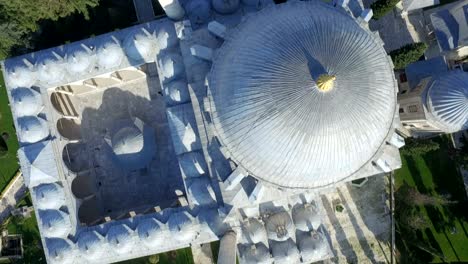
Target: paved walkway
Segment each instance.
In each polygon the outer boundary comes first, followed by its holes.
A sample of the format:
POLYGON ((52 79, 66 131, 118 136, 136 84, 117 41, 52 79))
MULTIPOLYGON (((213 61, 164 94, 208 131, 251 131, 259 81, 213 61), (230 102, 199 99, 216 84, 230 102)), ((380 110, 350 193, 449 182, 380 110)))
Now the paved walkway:
POLYGON ((133 0, 137 17, 139 23, 149 22, 150 21, 154 20, 155 17, 152 4, 152 0, 133 0))
POLYGON ((0 223, 2 223, 9 217, 12 210, 15 209, 16 204, 23 198, 27 191, 21 172, 18 172, 12 180, 8 187, 3 193, 0 199, 0 223))

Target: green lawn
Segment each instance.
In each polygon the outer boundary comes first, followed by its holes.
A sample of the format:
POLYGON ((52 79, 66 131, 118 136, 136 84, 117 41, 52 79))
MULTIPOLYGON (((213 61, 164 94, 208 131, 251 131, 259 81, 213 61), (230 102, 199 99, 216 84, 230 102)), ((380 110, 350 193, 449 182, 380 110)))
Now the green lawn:
POLYGON ((19 147, 18 141, 16 135, 12 117, 7 96, 7 94, 2 74, 0 74, 0 135, 5 132, 10 136, 6 142, 8 147, 8 153, 4 156, 0 157, 0 191, 2 191, 8 183, 13 177, 19 167, 17 158, 16 154, 19 147))
MULTIPOLYGON (((453 201, 458 201, 456 205, 419 206, 415 209, 430 222, 430 227, 418 233, 418 238, 425 241, 438 251, 436 252, 443 256, 447 262, 464 262, 468 261, 468 221, 466 211, 466 207, 467 201, 463 183, 454 163, 449 157, 448 149, 450 143, 448 137, 444 136, 434 140, 440 143, 440 149, 421 156, 402 156, 403 165, 401 169, 395 172, 395 179, 396 189, 405 184, 416 187, 419 192, 425 194, 430 194, 434 196, 442 196, 453 201), (455 227, 457 233, 451 234, 452 228, 455 227)), ((444 262, 444 259, 438 258, 421 250, 421 262, 430 262, 437 263, 444 262)), ((410 252, 414 252, 418 250, 413 248, 406 243, 404 236, 402 240, 397 241, 397 245, 401 253, 410 252)))

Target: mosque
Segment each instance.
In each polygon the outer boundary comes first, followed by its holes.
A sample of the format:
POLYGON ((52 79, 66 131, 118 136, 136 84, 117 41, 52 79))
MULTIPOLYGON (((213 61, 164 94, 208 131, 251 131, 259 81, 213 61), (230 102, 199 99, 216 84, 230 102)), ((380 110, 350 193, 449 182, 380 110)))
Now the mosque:
MULTIPOLYGON (((48 263, 112 263, 220 240, 219 263, 277 263, 310 263, 350 254, 341 234, 356 226, 355 222, 372 220, 372 229, 381 234, 389 230, 389 214, 383 180, 385 175, 401 166, 399 151, 405 140, 394 131, 400 124, 397 100, 397 87, 392 64, 377 33, 369 30, 367 23, 372 16, 372 11, 349 6, 349 2, 293 1, 276 5, 268 0, 159 0, 168 17, 84 40, 6 60, 2 66, 20 145, 18 154, 25 183, 30 190, 48 263), (363 202, 357 207, 341 188, 351 189, 351 182, 361 187, 367 181, 382 184, 355 191, 363 202), (369 215, 356 216, 355 211, 370 205, 369 215), (338 216, 330 212, 335 206, 344 212, 338 216), (349 227, 336 224, 345 218, 349 227), (324 197, 334 194, 330 202, 324 197), (373 189, 376 196, 368 196, 373 189)), ((355 233, 360 238, 373 236, 369 230, 355 233)))

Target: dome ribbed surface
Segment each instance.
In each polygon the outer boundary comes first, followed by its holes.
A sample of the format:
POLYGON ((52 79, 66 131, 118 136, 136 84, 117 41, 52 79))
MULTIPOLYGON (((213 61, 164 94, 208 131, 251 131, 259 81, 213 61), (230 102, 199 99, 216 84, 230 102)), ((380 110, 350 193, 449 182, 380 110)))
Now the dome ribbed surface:
POLYGON ((245 168, 252 176, 279 186, 294 188, 313 188, 339 181, 353 174, 370 161, 384 142, 391 128, 396 106, 396 87, 391 64, 379 40, 369 31, 361 27, 352 17, 330 5, 316 1, 302 2, 298 1, 269 7, 248 19, 233 30, 215 57, 209 81, 213 121, 218 138, 230 154, 232 159, 245 168), (332 89, 325 92, 318 89, 315 82, 322 73, 335 76, 332 89))
POLYGON ((38 92, 29 88, 20 87, 22 88, 18 88, 11 90, 11 94, 13 101, 13 108, 15 112, 16 116, 37 115, 41 110, 43 106, 41 96, 38 92))
POLYGON ((468 129, 468 73, 457 71, 440 76, 431 83, 427 95, 427 107, 432 115, 428 117, 442 130, 447 133, 451 133, 462 130, 468 129))

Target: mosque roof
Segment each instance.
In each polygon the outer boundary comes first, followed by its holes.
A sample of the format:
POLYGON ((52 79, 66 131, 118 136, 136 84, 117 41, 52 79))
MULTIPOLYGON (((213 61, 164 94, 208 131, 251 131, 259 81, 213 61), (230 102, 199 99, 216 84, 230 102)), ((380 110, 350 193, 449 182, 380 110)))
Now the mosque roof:
POLYGON ((17 118, 18 128, 17 126, 18 131, 19 141, 24 144, 29 144, 38 142, 44 139, 49 135, 49 131, 47 123, 43 118, 34 116, 26 116, 17 118))
POLYGON ((391 129, 395 111, 397 89, 391 63, 379 40, 350 16, 335 8, 319 1, 305 2, 298 1, 285 4, 269 6, 240 24, 227 38, 214 59, 209 81, 211 110, 216 134, 234 161, 246 169, 250 175, 278 186, 294 188, 314 188, 337 182, 359 171, 361 167, 371 161, 383 144, 391 129), (323 84, 317 85, 320 77, 323 84))
POLYGON ((19 117, 20 116, 37 115, 42 109, 43 105, 40 93, 39 93, 32 89, 28 88, 20 87, 21 88, 16 88, 11 91, 12 101, 12 106, 15 112, 15 115, 19 117))
POLYGON ((35 197, 36 202, 35 205, 38 209, 58 209, 65 204, 66 200, 65 199, 65 195, 62 187, 55 183, 48 184, 42 184, 34 188, 33 189, 33 194, 35 197))

